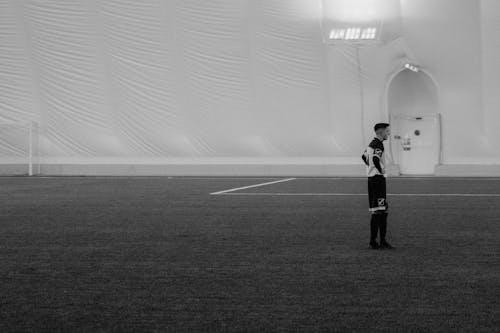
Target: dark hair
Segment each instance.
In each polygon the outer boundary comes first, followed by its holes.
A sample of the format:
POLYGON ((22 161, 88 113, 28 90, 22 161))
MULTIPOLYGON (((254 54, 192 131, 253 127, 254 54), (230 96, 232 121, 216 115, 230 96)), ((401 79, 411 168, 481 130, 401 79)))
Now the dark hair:
POLYGON ((376 132, 380 129, 387 129, 385 128, 390 127, 390 124, 386 123, 377 123, 374 127, 374 131, 376 132))

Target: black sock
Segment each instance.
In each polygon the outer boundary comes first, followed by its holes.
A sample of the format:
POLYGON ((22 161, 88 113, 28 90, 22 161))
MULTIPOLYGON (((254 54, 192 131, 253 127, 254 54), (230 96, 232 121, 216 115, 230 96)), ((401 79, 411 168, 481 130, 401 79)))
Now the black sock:
POLYGON ((380 236, 381 243, 387 242, 386 241, 387 225, 387 221, 388 213, 382 213, 384 214, 380 214, 379 222, 380 236))
POLYGON ((378 227, 379 223, 378 222, 378 218, 379 214, 372 214, 371 217, 370 225, 371 229, 370 242, 372 243, 376 242, 378 231, 378 227))

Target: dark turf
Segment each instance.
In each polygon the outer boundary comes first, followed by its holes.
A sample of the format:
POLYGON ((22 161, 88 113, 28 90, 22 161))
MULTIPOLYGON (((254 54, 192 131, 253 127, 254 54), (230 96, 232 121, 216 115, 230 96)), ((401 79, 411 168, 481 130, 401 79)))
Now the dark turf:
MULTIPOLYGON (((0 332, 40 331, 55 332, 295 331, 300 332, 336 331, 447 332, 500 332, 500 198, 390 197, 389 235, 396 251, 368 251, 368 217, 366 197, 330 197, 208 196, 211 192, 268 181, 267 179, 104 178, 0 178, 0 332)), ((388 182, 392 193, 500 193, 500 180, 418 179, 393 179, 388 182)), ((365 190, 366 180, 300 179, 296 181, 250 190, 254 192, 327 192, 358 193, 365 190)))

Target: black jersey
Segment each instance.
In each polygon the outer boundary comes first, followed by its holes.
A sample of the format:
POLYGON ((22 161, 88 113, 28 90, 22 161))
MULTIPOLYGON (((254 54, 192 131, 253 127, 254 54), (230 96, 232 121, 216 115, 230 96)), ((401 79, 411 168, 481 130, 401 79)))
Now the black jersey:
POLYGON ((382 141, 378 138, 374 138, 364 152, 362 157, 367 167, 367 176, 371 177, 379 175, 385 175, 385 165, 384 146, 382 141))

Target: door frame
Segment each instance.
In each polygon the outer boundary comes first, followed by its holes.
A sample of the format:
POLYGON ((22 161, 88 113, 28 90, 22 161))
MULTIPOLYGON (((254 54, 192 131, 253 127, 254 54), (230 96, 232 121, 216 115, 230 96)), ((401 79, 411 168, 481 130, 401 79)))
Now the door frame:
MULTIPOLYGON (((438 117, 439 127, 439 151, 438 162, 437 166, 441 165, 443 160, 443 121, 441 112, 441 90, 440 86, 438 82, 432 74, 426 69, 419 67, 419 71, 426 75, 433 83, 436 89, 437 97, 437 111, 436 116, 438 117)), ((389 90, 394 79, 402 72, 408 70, 403 66, 407 63, 412 62, 407 59, 401 61, 396 70, 393 71, 389 76, 386 82, 382 103, 383 103, 382 109, 386 118, 389 119, 389 123, 391 123, 393 119, 393 116, 402 116, 404 115, 391 114, 388 106, 389 90)), ((392 132, 389 141, 389 150, 391 161, 393 165, 399 167, 394 158, 393 147, 394 142, 392 132)), ((413 118, 412 116, 408 116, 406 117, 413 118)))

